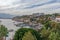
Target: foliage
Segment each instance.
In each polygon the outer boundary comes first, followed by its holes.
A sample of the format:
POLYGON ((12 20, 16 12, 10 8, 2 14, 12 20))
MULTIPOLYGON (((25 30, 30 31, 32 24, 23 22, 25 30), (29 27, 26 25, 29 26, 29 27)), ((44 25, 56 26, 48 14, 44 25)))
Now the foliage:
POLYGON ((0 25, 0 38, 1 38, 7 35, 8 31, 7 32, 7 28, 4 27, 6 26, 0 25))
POLYGON ((60 40, 60 27, 59 23, 52 21, 47 22, 44 26, 46 26, 42 28, 40 32, 41 36, 43 40, 60 40))
POLYGON ((14 40, 22 40, 22 38, 23 38, 25 33, 27 32, 31 32, 32 35, 36 37, 37 40, 41 40, 39 32, 36 31, 32 29, 28 28, 20 28, 20 29, 16 31, 14 38, 14 40))
POLYGON ((47 30, 44 26, 41 30, 40 35, 41 33, 42 40, 48 40, 48 37, 51 31, 50 30, 50 29, 47 30))
POLYGON ((22 40, 37 40, 36 37, 31 34, 31 32, 26 32, 23 37, 22 40))
POLYGON ((51 34, 49 36, 49 40, 60 40, 60 36, 58 32, 54 33, 56 32, 51 32, 51 34))

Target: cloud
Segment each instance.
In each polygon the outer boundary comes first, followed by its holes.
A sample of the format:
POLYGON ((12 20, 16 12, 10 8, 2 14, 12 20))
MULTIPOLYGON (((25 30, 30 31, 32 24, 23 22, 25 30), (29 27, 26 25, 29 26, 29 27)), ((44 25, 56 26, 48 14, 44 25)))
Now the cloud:
POLYGON ((16 15, 17 15, 21 14, 19 15, 26 14, 31 13, 29 14, 36 12, 40 12, 51 13, 52 12, 53 14, 54 11, 59 12, 58 10, 60 9, 60 0, 1 0, 3 1, 0 0, 0 13, 3 13, 1 12, 12 14, 12 13, 16 15), (2 6, 1 4, 2 2, 2 6), (6 2, 5 3, 5 1, 6 1, 6 2))
POLYGON ((44 5, 47 4, 57 2, 54 0, 1 0, 0 3, 0 5, 1 9, 5 8, 3 9, 8 8, 9 8, 18 7, 16 6, 17 4, 19 9, 20 8, 31 8, 44 5))

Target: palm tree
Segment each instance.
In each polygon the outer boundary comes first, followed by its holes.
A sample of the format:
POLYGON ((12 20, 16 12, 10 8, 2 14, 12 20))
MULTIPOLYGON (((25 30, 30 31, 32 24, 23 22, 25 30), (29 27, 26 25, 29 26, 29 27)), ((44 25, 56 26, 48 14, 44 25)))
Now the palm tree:
POLYGON ((0 40, 3 40, 3 37, 6 37, 7 33, 8 33, 7 28, 4 27, 6 26, 0 25, 0 40))
POLYGON ((29 32, 26 32, 22 39, 23 40, 37 40, 35 36, 31 34, 33 33, 29 32))

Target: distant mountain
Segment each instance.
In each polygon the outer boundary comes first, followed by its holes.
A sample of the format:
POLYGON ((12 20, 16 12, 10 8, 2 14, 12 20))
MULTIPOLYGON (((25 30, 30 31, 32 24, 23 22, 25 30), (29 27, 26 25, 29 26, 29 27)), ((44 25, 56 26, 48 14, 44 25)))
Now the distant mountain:
POLYGON ((7 14, 3 13, 0 13, 0 17, 1 19, 5 19, 5 18, 9 19, 14 17, 14 15, 7 14))

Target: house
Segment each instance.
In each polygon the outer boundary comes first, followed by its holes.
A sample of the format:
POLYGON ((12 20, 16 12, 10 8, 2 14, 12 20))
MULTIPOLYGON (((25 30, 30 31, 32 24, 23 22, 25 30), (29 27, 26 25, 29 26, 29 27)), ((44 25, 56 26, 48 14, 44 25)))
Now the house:
POLYGON ((57 16, 55 19, 56 22, 60 22, 60 16, 57 16))

